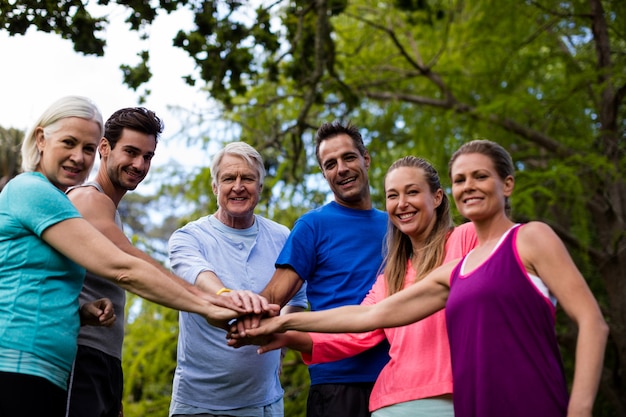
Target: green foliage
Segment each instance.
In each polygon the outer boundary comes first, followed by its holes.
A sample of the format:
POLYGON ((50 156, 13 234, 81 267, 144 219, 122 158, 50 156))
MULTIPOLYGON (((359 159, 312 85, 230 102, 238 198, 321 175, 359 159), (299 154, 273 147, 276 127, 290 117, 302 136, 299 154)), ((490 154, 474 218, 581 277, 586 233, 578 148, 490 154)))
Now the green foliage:
POLYGON ((6 129, 0 126, 0 192, 8 181, 19 173, 21 164, 20 147, 25 132, 12 128, 6 129))
POLYGON ((284 398, 285 416, 294 417, 304 417, 306 414, 306 402, 310 383, 309 378, 308 368, 302 361, 299 353, 289 350, 283 359, 282 366, 281 382, 284 388, 285 392, 284 398))
POLYGON ((127 321, 123 355, 123 366, 125 378, 124 395, 124 408, 126 416, 167 415, 174 371, 176 364, 176 345, 178 330, 178 312, 143 300, 134 295, 129 294, 127 302, 127 321))

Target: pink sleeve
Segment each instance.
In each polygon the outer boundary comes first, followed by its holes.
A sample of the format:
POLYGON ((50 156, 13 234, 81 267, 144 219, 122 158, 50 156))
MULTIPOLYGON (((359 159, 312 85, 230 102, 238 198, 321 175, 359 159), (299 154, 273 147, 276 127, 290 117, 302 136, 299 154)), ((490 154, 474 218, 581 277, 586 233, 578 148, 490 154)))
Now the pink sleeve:
MULTIPOLYGON (((387 338, 386 337, 383 329, 378 329, 373 331, 362 333, 309 333, 313 341, 312 354, 302 354, 303 361, 307 364, 327 362, 335 361, 356 355, 376 345, 387 338)), ((386 284, 384 279, 384 275, 381 274, 360 305, 369 305, 374 304, 385 298, 386 294, 386 284)))
POLYGON ((463 257, 473 249, 477 244, 477 237, 473 223, 467 222, 455 228, 447 239, 446 246, 446 253, 444 263, 463 257))

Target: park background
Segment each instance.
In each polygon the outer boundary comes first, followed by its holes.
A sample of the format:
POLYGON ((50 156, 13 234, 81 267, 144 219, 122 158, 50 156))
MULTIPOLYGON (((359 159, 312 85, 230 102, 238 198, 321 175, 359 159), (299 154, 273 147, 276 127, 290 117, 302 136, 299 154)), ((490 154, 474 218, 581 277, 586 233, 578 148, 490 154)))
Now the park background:
MULTIPOLYGON (((167 237, 182 224, 217 209, 210 190, 209 156, 224 142, 243 139, 263 154, 268 174, 258 212, 291 227, 299 215, 328 201, 330 193, 317 168, 312 137, 318 124, 334 119, 350 120, 359 125, 373 159, 370 176, 375 207, 384 208, 382 181, 387 167, 397 158, 409 154, 425 157, 437 167, 447 187, 447 158, 462 142, 483 137, 502 143, 512 155, 518 168, 512 218, 520 223, 534 219, 549 223, 564 241, 600 303, 611 330, 594 416, 626 416, 626 180, 624 175, 626 142, 626 2, 619 0, 388 0, 128 1, 10 1, 0 0, 0 50, 3 56, 0 97, 0 184, 17 173, 19 145, 24 130, 54 99, 67 94, 85 94, 98 103, 105 117, 121 106, 146 105, 165 118, 166 129, 148 178, 135 192, 128 194, 120 208, 132 241, 167 264, 167 237)), ((177 313, 130 296, 124 355, 126 416, 167 415, 176 348, 177 313)), ((282 373, 287 417, 303 416, 308 383, 308 374, 298 354, 288 353, 282 373)), ((573 371, 576 328, 559 308, 557 331, 569 381, 573 371)))

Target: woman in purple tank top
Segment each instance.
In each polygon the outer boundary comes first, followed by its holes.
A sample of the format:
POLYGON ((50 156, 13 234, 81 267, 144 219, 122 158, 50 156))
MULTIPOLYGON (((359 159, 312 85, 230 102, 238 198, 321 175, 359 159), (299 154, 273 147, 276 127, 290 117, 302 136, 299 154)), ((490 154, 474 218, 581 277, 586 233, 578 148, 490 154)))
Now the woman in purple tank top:
POLYGON ((349 306, 317 312, 295 313, 264 320, 259 328, 246 331, 245 336, 251 336, 293 330, 316 332, 362 332, 374 329, 401 326, 421 319, 445 307, 451 352, 454 387, 454 408, 456 417, 526 417, 591 416, 600 377, 608 328, 594 297, 563 244, 550 227, 538 221, 517 226, 509 217, 509 199, 514 189, 514 165, 508 152, 498 144, 483 139, 464 144, 452 157, 449 164, 453 198, 460 213, 474 223, 479 245, 462 259, 451 262, 433 271, 421 281, 373 305, 349 306), (578 327, 575 372, 569 396, 555 333, 555 302, 559 303, 578 327))

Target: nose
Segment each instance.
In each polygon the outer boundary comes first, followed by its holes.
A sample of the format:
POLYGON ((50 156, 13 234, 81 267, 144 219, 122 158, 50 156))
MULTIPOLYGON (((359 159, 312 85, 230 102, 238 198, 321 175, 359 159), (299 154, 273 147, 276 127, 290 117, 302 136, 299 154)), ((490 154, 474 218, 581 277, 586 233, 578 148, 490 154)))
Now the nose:
POLYGON ((144 157, 140 155, 140 156, 135 157, 132 161, 132 166, 135 170, 142 171, 143 171, 147 162, 144 157))
POLYGON ((466 190, 472 190, 474 187, 474 179, 472 178, 466 178, 463 184, 463 189, 466 190))
POLYGON ((75 147, 70 154, 70 160, 74 162, 75 163, 79 164, 83 163, 85 159, 85 155, 83 151, 83 150, 78 147, 75 147))
POLYGON ((402 194, 401 193, 398 197, 398 205, 399 207, 403 207, 407 205, 408 204, 407 201, 406 195, 402 194))
POLYGON ((233 186, 233 190, 236 191, 241 191, 243 188, 244 190, 242 178, 238 176, 235 180, 233 186))
POLYGON ((347 171, 348 171, 348 166, 345 162, 340 159, 337 163, 337 167, 338 173, 343 173, 347 171))

